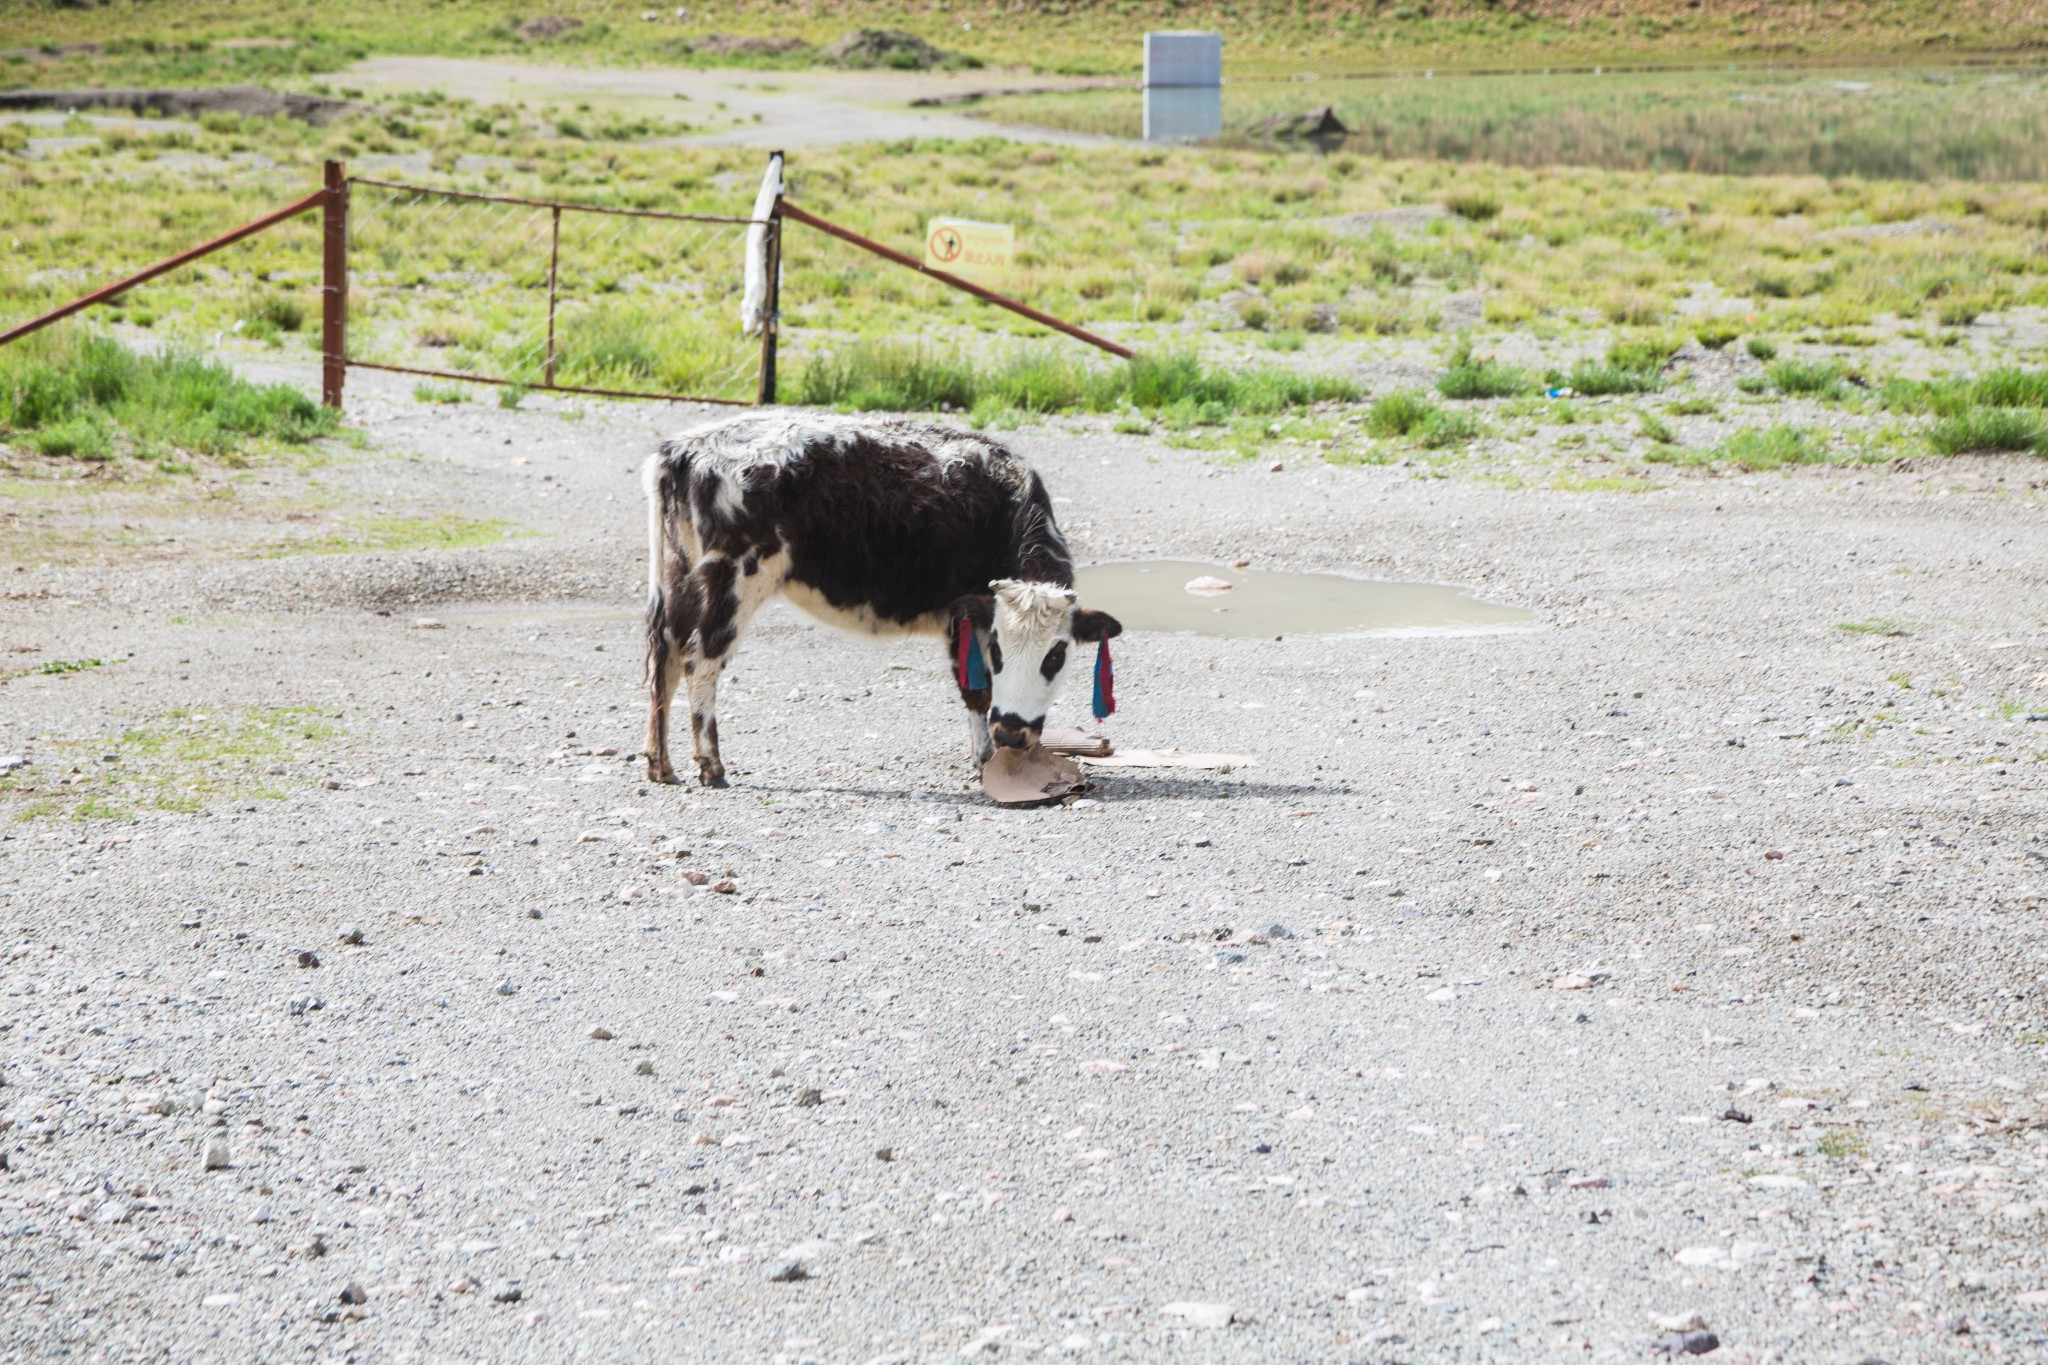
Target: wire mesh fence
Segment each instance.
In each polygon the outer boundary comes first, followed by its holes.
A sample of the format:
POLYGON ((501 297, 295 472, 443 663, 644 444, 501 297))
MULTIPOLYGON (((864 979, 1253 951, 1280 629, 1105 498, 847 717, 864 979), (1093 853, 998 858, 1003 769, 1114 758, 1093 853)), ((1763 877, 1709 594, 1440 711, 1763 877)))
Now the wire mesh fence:
POLYGON ((618 209, 485 195, 361 179, 350 182, 348 364, 530 388, 749 404, 759 397, 762 348, 741 328, 742 253, 749 220, 618 209))

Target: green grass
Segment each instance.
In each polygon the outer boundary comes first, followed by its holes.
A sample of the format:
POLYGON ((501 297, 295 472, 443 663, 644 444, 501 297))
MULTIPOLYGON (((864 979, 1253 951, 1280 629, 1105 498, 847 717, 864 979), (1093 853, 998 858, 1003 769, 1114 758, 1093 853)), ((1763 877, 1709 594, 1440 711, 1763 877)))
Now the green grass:
POLYGON ((457 404, 470 401, 469 390, 450 384, 420 383, 413 388, 412 395, 416 401, 434 404, 457 404))
POLYGON ((1841 623, 1835 628, 1846 633, 1870 635, 1889 638, 1905 637, 1909 632, 1897 622, 1886 619, 1876 619, 1866 621, 1841 623))
POLYGON ((8 672, 0 672, 0 680, 11 678, 38 675, 54 676, 78 673, 105 666, 108 661, 97 658, 51 660, 31 667, 8 672))
MULTIPOLYGON (((1533 168, 1572 165, 1643 171, 1805 175, 1929 181, 2030 179, 2048 175, 2048 94, 2031 72, 1974 71, 1960 64, 1930 71, 1923 53, 1911 65, 1817 71, 1779 62, 1747 63, 1742 70, 1516 73, 1475 76, 1403 74, 1375 80, 1321 85, 1311 98, 1283 83, 1228 81, 1222 96, 1224 135, 1257 142, 1247 129, 1259 120, 1328 102, 1353 132, 1340 143, 1345 151, 1369 157, 1483 162, 1533 168), (1787 137, 1785 128, 1824 128, 1825 137, 1787 137), (1851 77, 1871 90, 1843 89, 1836 82, 1851 77)), ((1117 137, 1138 137, 1142 123, 1142 95, 1129 88, 1000 97, 977 108, 989 118, 1117 137)), ((1472 185, 1445 199, 1447 209, 1474 222, 1507 212, 1507 200, 1472 185)))
POLYGON ((1732 321, 1725 319, 1712 319, 1696 324, 1693 334, 1702 346, 1712 350, 1723 350, 1742 335, 1742 328, 1732 321))
POLYGON ((1929 447, 1942 455, 1994 452, 2048 454, 2048 371, 2031 371, 2016 367, 2000 367, 1972 377, 1953 376, 1927 381, 1892 379, 1880 387, 1879 400, 1884 407, 1897 412, 1932 415, 1937 419, 1928 432, 1929 447))
POLYGON ((1975 378, 1951 377, 1928 381, 1890 380, 1880 390, 1880 399, 1886 408, 1907 413, 1928 413, 1939 416, 1958 416, 1976 408, 1986 407, 2048 411, 2048 370, 2029 371, 2014 366, 1990 370, 1975 378))
POLYGON ((1479 424, 1467 413, 1444 409, 1418 390, 1403 390, 1388 394, 1375 401, 1369 409, 1364 426, 1368 434, 1380 439, 1405 439, 1427 448, 1444 448, 1463 444, 1481 434, 1479 424))
POLYGON ((215 802, 282 797, 295 781, 290 774, 277 775, 267 769, 311 756, 339 733, 329 718, 312 707, 255 708, 224 714, 177 709, 113 734, 59 741, 55 747, 69 762, 52 761, 0 776, 0 809, 11 808, 14 819, 132 820, 139 808, 190 814, 215 802))
POLYGON ((1129 362, 1095 363, 1067 345, 1022 346, 988 361, 912 343, 873 341, 838 347, 805 363, 790 382, 792 402, 857 411, 963 411, 985 417, 1004 412, 1032 413, 1137 411, 1157 414, 1170 421, 1220 425, 1241 414, 1272 414, 1313 403, 1355 398, 1358 388, 1348 380, 1259 366, 1224 369, 1204 365, 1192 352, 1142 353, 1129 362))
POLYGON ((1868 1154, 1868 1144, 1863 1137, 1848 1129, 1835 1129, 1825 1134, 1816 1146, 1816 1151, 1825 1156, 1838 1159, 1858 1158, 1868 1154))
POLYGON ((1929 443, 1937 452, 1948 455, 2003 452, 2026 453, 2048 456, 2048 417, 2037 411, 2006 408, 1975 408, 1938 420, 1929 433, 1929 443))
POLYGON ((0 350, 0 434, 44 456, 101 462, 126 454, 172 468, 190 454, 235 460, 263 441, 298 446, 337 429, 336 415, 287 385, 258 385, 239 378, 225 364, 176 349, 145 356, 104 335, 74 332, 60 325, 0 350))
POLYGON ((1568 387, 1578 395, 1590 397, 1636 394, 1656 391, 1662 388, 1663 378, 1659 370, 1580 361, 1567 373, 1552 372, 1549 378, 1554 386, 1568 387))
POLYGON ((387 518, 362 521, 319 537, 277 543, 262 552, 267 558, 316 554, 350 554, 463 549, 496 544, 531 533, 509 521, 447 515, 434 518, 387 518))
POLYGON ((1766 372, 1769 382, 1782 394, 1836 400, 1845 396, 1847 392, 1844 373, 1840 367, 1828 361, 1805 361, 1786 359, 1771 363, 1766 372))
MULTIPOLYGON (((1443 0, 1390 6, 1378 0, 1337 0, 1308 9, 1285 0, 1078 0, 1058 5, 933 7, 904 0, 837 0, 830 6, 754 4, 693 8, 688 21, 661 5, 643 22, 638 6, 569 5, 518 10, 495 0, 359 0, 345 7, 300 0, 174 8, 22 2, 9 15, 9 44, 30 47, 99 40, 106 49, 20 61, 20 77, 44 85, 265 82, 331 71, 368 52, 449 55, 508 55, 578 64, 705 64, 784 69, 821 60, 817 49, 860 26, 906 28, 960 58, 1058 73, 1135 75, 1139 65, 1138 34, 1148 28, 1221 28, 1232 76, 1312 70, 1402 70, 1668 63, 1894 52, 1906 54, 2019 46, 2035 36, 2022 17, 1997 0, 1907 0, 1882 6, 1834 6, 1827 0, 1784 0, 1759 10, 1738 0, 1642 0, 1605 12, 1555 0, 1443 0), (805 48, 784 56, 714 52, 711 35, 796 37, 805 48), (546 37, 521 35, 520 20, 535 13, 574 16, 581 25, 546 37), (287 37, 285 47, 231 48, 220 39, 287 37)), ((1513 138, 1515 121, 1556 120, 1589 97, 1578 85, 1551 97, 1536 85, 1526 102, 1500 109, 1506 128, 1470 123, 1466 103, 1447 93, 1434 126, 1440 136, 1513 138)), ((1830 123, 1817 155, 1848 155, 1869 139, 1857 102, 1819 81, 1815 92, 1781 116, 1801 123, 1830 123)), ((1672 79, 1632 81, 1607 76, 1620 90, 1591 97, 1699 115, 1672 79)), ((1367 91, 1343 91, 1346 119, 1376 112, 1398 129, 1414 100, 1367 91)), ((1764 111, 1707 109, 1710 133, 1729 121, 1755 127, 1764 111)), ((1962 132, 1931 119, 1930 140, 1947 145, 1962 132)))
POLYGON ((1534 392, 1538 386, 1536 378, 1524 370, 1503 364, 1488 357, 1474 358, 1470 336, 1461 337, 1452 355, 1449 367, 1436 381, 1437 392, 1450 399, 1494 399, 1520 396, 1534 392))
POLYGON ((1677 436, 1667 424, 1654 414, 1646 412, 1639 415, 1641 433, 1653 442, 1662 445, 1672 445, 1677 443, 1677 436))
POLYGON ((1788 465, 1824 462, 1828 458, 1824 443, 1809 433, 1791 425, 1781 424, 1764 429, 1745 429, 1724 440, 1714 453, 1716 459, 1745 470, 1760 472, 1788 465))
MULTIPOLYGON (((1964 288, 2001 306, 2048 305, 2048 276, 2034 245, 2048 220, 2048 191, 2034 184, 1951 186, 1434 164, 1232 147, 1034 147, 992 137, 806 149, 800 160, 804 203, 857 231, 914 252, 932 213, 1016 222, 1019 252, 1006 292, 1082 325, 1117 324, 1141 348, 1171 350, 1207 333, 1255 276, 1266 332, 1287 347, 1312 327, 1351 341, 1433 334, 1445 290, 1483 292, 1487 322, 1548 342, 1604 325, 1602 313, 1643 320, 1626 345, 1677 326, 1676 304, 1696 284, 1749 300, 1751 349, 1769 350, 1764 333, 1862 326, 1881 313, 1913 318, 1964 288), (1467 193, 1499 203, 1490 219, 1446 215, 1413 231, 1347 236, 1332 221, 1403 205, 1441 204, 1467 193), (1956 233, 1869 237, 1866 226, 1914 219, 1967 224, 1956 233), (1760 280, 1783 276, 1785 297, 1754 294, 1760 280)), ((683 212, 741 212, 761 156, 753 148, 605 146, 556 136, 544 109, 401 94, 320 130, 283 122, 184 135, 194 153, 226 162, 259 150, 280 167, 193 176, 156 161, 161 148, 143 139, 34 161, 0 159, 17 178, 0 201, 0 232, 14 268, 0 274, 0 319, 24 316, 75 293, 82 261, 114 271, 187 246, 278 201, 282 184, 316 182, 320 157, 427 152, 444 162, 467 153, 494 159, 487 169, 425 177, 460 187, 683 212), (111 193, 132 211, 103 211, 111 193)), ((405 209, 364 188, 354 201, 351 345, 363 359, 536 381, 545 330, 546 242, 491 205, 405 209)), ((596 387, 748 397, 754 347, 735 329, 737 231, 570 217, 563 224, 558 380, 596 387)), ((893 333, 986 355, 1043 329, 812 232, 792 227, 786 238, 783 337, 788 360, 893 333)), ((309 216, 133 292, 103 314, 189 344, 211 344, 254 310, 274 319, 281 298, 299 301, 301 326, 273 337, 286 358, 312 359, 317 342, 318 230, 309 216)), ((1656 387, 1648 365, 1610 360, 1584 368, 1582 391, 1628 393, 1656 387)), ((49 433, 46 440, 81 453, 98 450, 103 429, 88 421, 49 433)))

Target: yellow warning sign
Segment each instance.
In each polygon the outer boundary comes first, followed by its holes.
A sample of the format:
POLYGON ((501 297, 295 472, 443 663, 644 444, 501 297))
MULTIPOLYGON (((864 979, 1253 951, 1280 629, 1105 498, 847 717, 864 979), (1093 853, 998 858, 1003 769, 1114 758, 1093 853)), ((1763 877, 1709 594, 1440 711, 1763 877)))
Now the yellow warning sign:
POLYGON ((925 244, 924 262, 928 266, 991 287, 1003 283, 1011 267, 1014 250, 1014 229, 1012 225, 936 216, 929 222, 925 244))

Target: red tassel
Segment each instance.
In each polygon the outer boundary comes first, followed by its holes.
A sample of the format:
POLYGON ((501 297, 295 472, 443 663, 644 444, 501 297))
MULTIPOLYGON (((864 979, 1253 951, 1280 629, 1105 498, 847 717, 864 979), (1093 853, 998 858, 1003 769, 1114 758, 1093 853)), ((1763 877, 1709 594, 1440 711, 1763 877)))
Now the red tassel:
POLYGON ((970 618, 963 618, 956 623, 956 677, 958 685, 962 691, 969 690, 969 668, 970 652, 973 647, 973 628, 970 618))
POLYGON ((1107 634, 1098 643, 1098 655, 1095 667, 1094 690, 1091 709, 1094 717, 1099 721, 1116 712, 1113 671, 1107 634))

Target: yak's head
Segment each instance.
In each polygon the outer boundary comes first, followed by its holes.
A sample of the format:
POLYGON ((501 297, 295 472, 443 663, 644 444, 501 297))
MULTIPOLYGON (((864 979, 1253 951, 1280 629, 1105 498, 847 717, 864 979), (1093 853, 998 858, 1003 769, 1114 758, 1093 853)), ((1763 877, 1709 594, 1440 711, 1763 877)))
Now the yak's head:
POLYGON ((1026 750, 1039 743, 1048 711, 1068 667, 1091 646, 1121 633, 1121 623, 1102 611, 1079 608, 1074 590, 1050 583, 1004 579, 991 582, 992 594, 960 598, 950 613, 956 624, 963 618, 972 621, 990 681, 989 730, 995 745, 1026 750))

